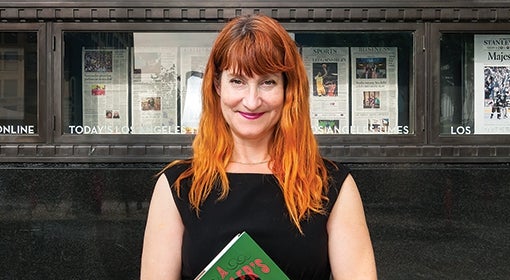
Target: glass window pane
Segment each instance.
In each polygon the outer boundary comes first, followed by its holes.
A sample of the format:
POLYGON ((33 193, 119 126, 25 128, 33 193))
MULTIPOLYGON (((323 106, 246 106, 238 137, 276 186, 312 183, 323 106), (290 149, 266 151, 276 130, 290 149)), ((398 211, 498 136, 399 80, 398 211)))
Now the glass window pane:
POLYGON ((410 72, 412 74, 413 34, 408 32, 314 32, 312 33, 295 33, 295 39, 301 49, 310 79, 312 124, 315 134, 406 134, 413 133, 413 128, 410 122, 410 72))
MULTIPOLYGON (((200 91, 203 71, 216 33, 88 32, 64 32, 64 39, 63 112, 63 132, 73 134, 155 134, 196 133, 201 109, 200 91)), ((410 121, 410 75, 412 67, 413 34, 409 32, 357 33, 314 32, 292 34, 300 47, 309 73, 314 131, 318 134, 405 134, 414 133, 410 121)))
POLYGON ((465 34, 447 33, 442 35, 441 46, 440 84, 441 88, 440 97, 440 115, 441 133, 448 135, 500 134, 510 134, 510 120, 508 110, 510 106, 510 34, 465 34))
POLYGON ((469 134, 473 133, 474 125, 473 98, 473 69, 474 65, 473 60, 473 34, 443 34, 440 49, 441 54, 440 63, 440 88, 441 92, 440 99, 440 125, 442 134, 469 134))
POLYGON ((33 134, 37 134, 37 122, 38 116, 37 106, 38 102, 37 77, 37 71, 38 67, 37 58, 37 32, 0 32, 0 134, 4 135, 33 134))
POLYGON ((64 37, 65 47, 64 51, 63 100, 63 132, 73 134, 175 134, 196 132, 201 108, 201 79, 212 43, 217 33, 167 33, 129 32, 65 32, 64 37))
POLYGON ((4 83, 3 94, 4 92, 4 97, 8 98, 11 97, 15 98, 17 97, 19 92, 18 89, 18 80, 14 79, 10 80, 6 79, 2 81, 4 82, 4 83))

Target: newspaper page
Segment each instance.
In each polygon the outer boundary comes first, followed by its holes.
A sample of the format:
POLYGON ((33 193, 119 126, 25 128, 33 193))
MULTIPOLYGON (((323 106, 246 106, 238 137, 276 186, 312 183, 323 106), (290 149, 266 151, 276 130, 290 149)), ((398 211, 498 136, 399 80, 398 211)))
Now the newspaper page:
POLYGON ((71 133, 84 134, 127 134, 131 132, 128 123, 128 49, 90 49, 82 48, 82 67, 83 72, 82 79, 83 95, 82 93, 83 107, 83 127, 78 127, 74 126, 70 127, 71 133))
POLYGON ((201 91, 203 76, 209 55, 211 51, 211 47, 180 47, 181 69, 181 106, 182 110, 181 117, 181 132, 187 134, 192 134, 197 133, 202 107, 201 91))
POLYGON ((397 67, 398 63, 396 47, 353 47, 351 50, 352 84, 352 117, 351 134, 398 134, 402 133, 401 128, 398 127, 398 94, 397 67))
POLYGON ((475 99, 474 103, 475 119, 475 123, 474 134, 510 134, 510 121, 508 111, 510 103, 510 34, 502 35, 490 34, 492 35, 474 35, 474 73, 475 99))
POLYGON ((315 134, 349 134, 349 106, 348 77, 349 49, 345 47, 306 47, 302 49, 302 54, 310 85, 310 108, 312 127, 315 134))
POLYGON ((132 132, 135 134, 171 134, 180 133, 178 125, 177 93, 178 85, 177 59, 178 55, 178 48, 170 46, 174 40, 164 33, 134 33, 133 65, 132 86, 132 132))

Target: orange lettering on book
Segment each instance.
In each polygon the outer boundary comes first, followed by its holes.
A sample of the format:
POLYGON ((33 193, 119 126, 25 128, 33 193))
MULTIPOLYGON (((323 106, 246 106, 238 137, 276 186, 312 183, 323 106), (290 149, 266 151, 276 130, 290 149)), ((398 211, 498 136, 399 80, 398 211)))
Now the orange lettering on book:
POLYGON ((246 265, 242 267, 243 271, 245 272, 246 276, 248 276, 250 280, 255 280, 259 278, 259 277, 252 269, 249 265, 246 265))
POLYGON ((229 273, 224 270, 219 266, 217 266, 217 270, 221 277, 221 279, 225 279, 225 278, 228 274, 229 273))
POLYGON ((263 263, 261 259, 256 259, 254 262, 260 269, 262 272, 266 274, 270 272, 270 268, 265 264, 263 263))

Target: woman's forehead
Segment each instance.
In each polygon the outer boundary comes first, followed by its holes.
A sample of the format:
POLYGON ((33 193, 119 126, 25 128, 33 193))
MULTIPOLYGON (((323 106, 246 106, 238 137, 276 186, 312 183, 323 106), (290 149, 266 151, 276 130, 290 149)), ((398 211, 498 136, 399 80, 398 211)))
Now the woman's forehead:
POLYGON ((272 72, 257 74, 259 73, 251 73, 251 75, 249 75, 243 72, 235 71, 230 69, 226 69, 221 72, 226 76, 229 77, 238 77, 257 78, 271 78, 269 77, 278 78, 280 77, 284 74, 281 72, 272 72))

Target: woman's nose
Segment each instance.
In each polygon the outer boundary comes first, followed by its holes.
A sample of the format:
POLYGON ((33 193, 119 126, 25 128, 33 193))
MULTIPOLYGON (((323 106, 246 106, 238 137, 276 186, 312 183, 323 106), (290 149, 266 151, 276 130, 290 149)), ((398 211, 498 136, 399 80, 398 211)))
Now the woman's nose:
POLYGON ((257 109, 262 103, 261 96, 260 98, 258 86, 250 85, 248 90, 246 94, 243 99, 243 106, 245 106, 248 110, 253 111, 257 109))

